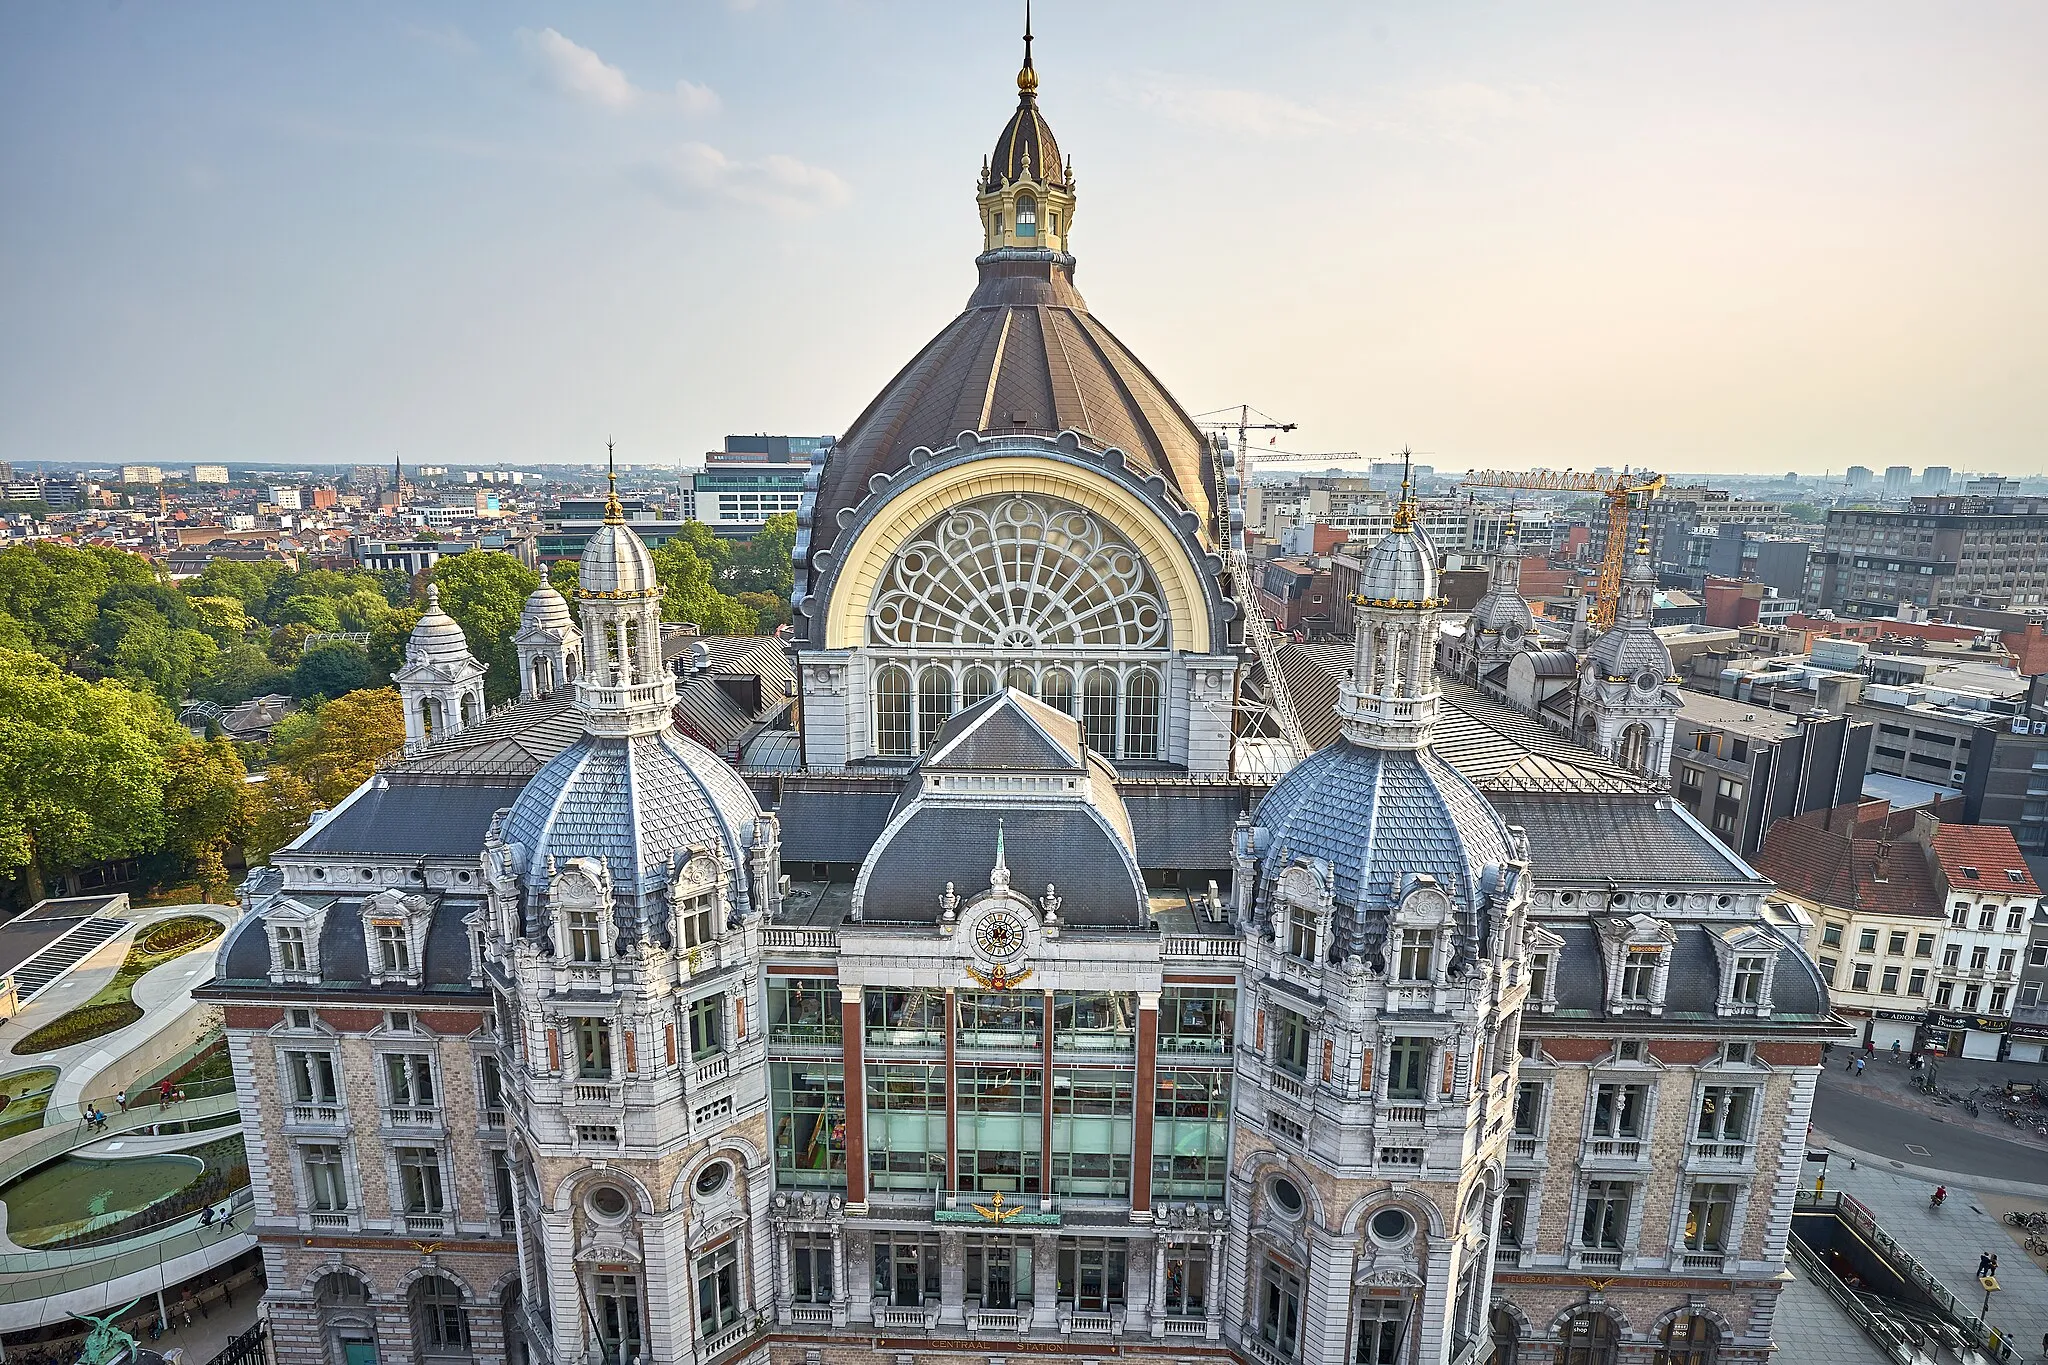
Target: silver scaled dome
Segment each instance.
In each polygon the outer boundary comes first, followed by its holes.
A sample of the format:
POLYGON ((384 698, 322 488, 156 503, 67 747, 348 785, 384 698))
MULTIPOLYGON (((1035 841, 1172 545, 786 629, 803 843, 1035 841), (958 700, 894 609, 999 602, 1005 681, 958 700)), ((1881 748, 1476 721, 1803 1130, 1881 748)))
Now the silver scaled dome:
POLYGON ((1437 604, 1439 582, 1434 548, 1425 533, 1398 514, 1394 528, 1370 549, 1361 570, 1359 594, 1369 605, 1414 607, 1437 604))
POLYGON ((461 626, 441 608, 438 585, 428 586, 428 605, 408 638, 405 661, 409 664, 425 663, 464 664, 469 658, 467 643, 461 626))
POLYGON ((522 609, 519 630, 525 631, 529 629, 560 632, 574 629, 575 623, 566 600, 551 584, 544 580, 527 599, 522 609))
POLYGON ((581 555, 578 578, 580 593, 602 597, 643 596, 656 590, 657 578, 651 557, 645 545, 622 520, 614 520, 609 518, 592 534, 581 555))

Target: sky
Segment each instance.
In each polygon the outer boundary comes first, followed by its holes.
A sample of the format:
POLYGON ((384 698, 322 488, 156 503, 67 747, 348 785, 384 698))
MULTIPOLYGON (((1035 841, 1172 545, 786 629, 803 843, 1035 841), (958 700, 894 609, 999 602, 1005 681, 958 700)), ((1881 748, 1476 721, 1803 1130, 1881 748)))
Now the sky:
MULTIPOLYGON (((1298 4, 1044 0, 1035 7, 1041 107, 1077 171, 1076 280, 1096 312, 1194 413, 1245 402, 1300 426, 1293 448, 1381 455, 1408 445, 1439 468, 1622 465, 1754 473, 1933 464, 2032 475, 2048 457, 2048 4, 2014 3, 1298 4)), ((1015 103, 1019 6, 879 0, 304 5, 116 2, 0 5, 0 460, 584 463, 611 437, 630 463, 694 462, 728 432, 838 433, 963 303, 974 281, 974 176, 1015 103)))

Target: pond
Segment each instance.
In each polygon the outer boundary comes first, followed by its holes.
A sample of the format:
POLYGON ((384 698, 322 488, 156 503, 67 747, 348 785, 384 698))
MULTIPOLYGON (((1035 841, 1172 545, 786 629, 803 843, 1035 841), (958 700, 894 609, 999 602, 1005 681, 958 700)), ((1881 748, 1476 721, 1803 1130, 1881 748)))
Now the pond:
POLYGON ((111 1224, 142 1211, 192 1185, 206 1174, 206 1161, 192 1155, 158 1154, 124 1159, 104 1159, 66 1155, 18 1179, 0 1193, 0 1202, 7 1208, 7 1236, 20 1246, 36 1247, 111 1224))

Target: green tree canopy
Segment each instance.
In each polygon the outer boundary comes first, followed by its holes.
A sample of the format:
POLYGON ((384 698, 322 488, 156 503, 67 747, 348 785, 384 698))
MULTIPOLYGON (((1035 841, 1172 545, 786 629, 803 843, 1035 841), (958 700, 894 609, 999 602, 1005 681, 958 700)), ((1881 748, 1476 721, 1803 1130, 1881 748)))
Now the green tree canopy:
POLYGON ((494 705, 516 694, 519 689, 517 654, 512 642, 526 598, 539 586, 539 576, 507 553, 477 550, 440 558, 433 567, 432 580, 439 587, 441 606, 462 628, 471 654, 486 666, 485 699, 494 705))
POLYGON ((713 584, 713 564, 698 555, 687 537, 674 537, 649 552, 663 590, 662 617, 665 621, 694 623, 706 634, 725 635, 754 633, 759 622, 756 613, 722 594, 713 584))
POLYGON ((178 744, 167 752, 162 805, 170 828, 164 853, 178 873, 196 876, 207 899, 219 901, 230 891, 226 854, 249 837, 253 806, 248 796, 246 768, 233 743, 224 739, 178 744))
POLYGON ((68 666, 78 664, 90 650, 103 599, 116 584, 153 584, 158 580, 153 566, 142 557, 103 547, 73 548, 44 540, 0 549, 0 613, 12 619, 35 650, 68 666))
POLYGON ((168 821, 162 800, 167 767, 165 748, 185 738, 159 699, 112 682, 92 683, 65 673, 54 663, 31 653, 0 655, 0 868, 23 876, 30 899, 41 899, 49 872, 148 851, 164 837, 168 821))
POLYGON ((230 705, 266 694, 292 691, 293 671, 277 666, 260 646, 245 642, 225 647, 216 657, 212 669, 196 689, 197 695, 223 705, 230 705))
POLYGON ((373 679, 368 650, 363 646, 347 640, 331 640, 322 642, 303 652, 293 674, 293 694, 301 699, 338 697, 367 687, 373 679))

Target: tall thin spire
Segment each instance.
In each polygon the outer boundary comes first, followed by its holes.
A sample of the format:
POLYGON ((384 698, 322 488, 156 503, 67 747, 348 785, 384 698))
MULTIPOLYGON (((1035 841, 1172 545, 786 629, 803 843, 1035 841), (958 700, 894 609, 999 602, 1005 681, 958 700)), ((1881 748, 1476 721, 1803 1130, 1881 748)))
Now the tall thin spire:
POLYGON ((1030 99, 1034 94, 1038 84, 1032 54, 1033 41, 1030 0, 1026 2, 1026 26, 1024 34, 1024 56, 1017 80, 1021 99, 1030 99))
POLYGON ((991 889, 1001 892, 1007 889, 1010 883, 1010 872, 1007 866, 1005 850, 1004 825, 1003 818, 999 816, 996 844, 995 861, 991 871, 991 889))
POLYGON ((608 438, 607 445, 607 469, 608 493, 605 508, 605 522, 615 524, 624 522, 623 510, 617 495, 616 478, 614 459, 614 443, 608 438))
POLYGON ((1412 529, 1415 509, 1411 491, 1412 477, 1412 453, 1405 445, 1401 453, 1404 461, 1401 494, 1394 513, 1392 529, 1397 532, 1412 529))

